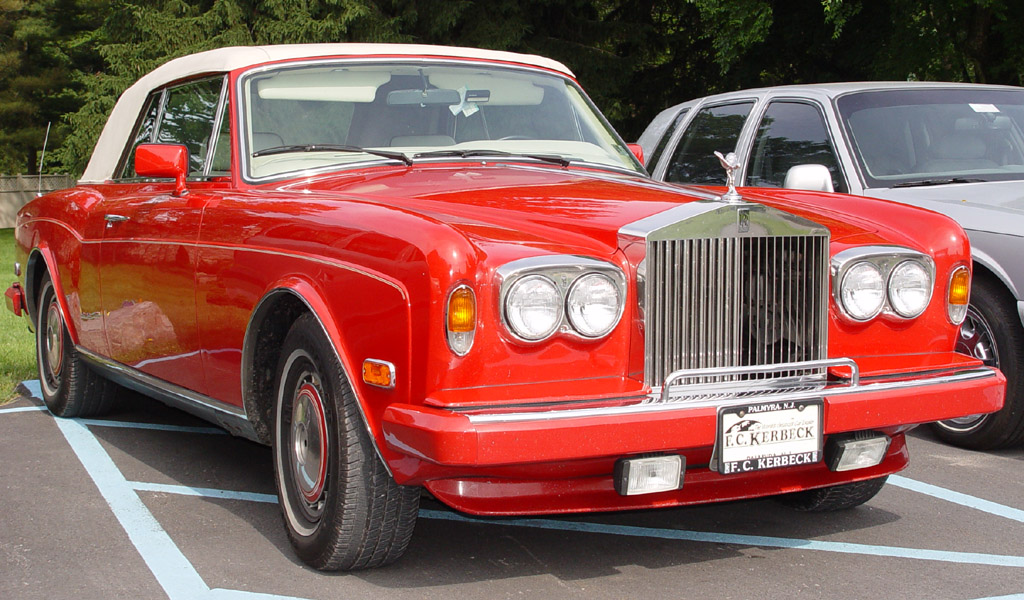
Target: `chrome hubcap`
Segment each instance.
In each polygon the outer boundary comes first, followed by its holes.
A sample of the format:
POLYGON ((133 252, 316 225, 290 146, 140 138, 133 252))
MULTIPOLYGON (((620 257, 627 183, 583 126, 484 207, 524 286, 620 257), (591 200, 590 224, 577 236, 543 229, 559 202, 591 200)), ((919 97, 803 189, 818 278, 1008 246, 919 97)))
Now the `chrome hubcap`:
MULTIPOLYGON (((999 364, 998 350, 994 338, 993 330, 984 317, 972 306, 968 306, 965 319, 959 330, 955 351, 972 356, 983 361, 985 365, 998 368, 999 364)), ((944 427, 957 431, 966 431, 978 426, 983 422, 987 415, 981 414, 975 414, 940 422, 944 427)))
POLYGON ((302 377, 302 382, 298 387, 292 405, 290 432, 290 451, 294 480, 304 501, 304 511, 309 519, 316 519, 323 510, 323 500, 327 469, 327 427, 323 405, 315 377, 308 373, 302 377))
POLYGON ((44 353, 49 373, 57 380, 62 368, 64 339, 63 336, 63 328, 59 310, 55 302, 52 302, 48 307, 46 319, 46 326, 44 336, 45 346, 44 353))

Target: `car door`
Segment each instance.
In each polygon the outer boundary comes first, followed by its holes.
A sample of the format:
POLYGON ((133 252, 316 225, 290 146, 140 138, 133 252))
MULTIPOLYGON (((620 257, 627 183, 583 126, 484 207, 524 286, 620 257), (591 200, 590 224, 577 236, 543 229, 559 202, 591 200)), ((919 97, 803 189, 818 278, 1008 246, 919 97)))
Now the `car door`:
POLYGON ((741 153, 746 162, 741 185, 757 187, 783 187, 789 170, 797 165, 818 164, 825 166, 831 175, 834 191, 847 193, 850 189, 836 152, 836 145, 826 124, 823 109, 815 103, 806 100, 786 99, 776 99, 769 102, 760 119, 750 147, 741 153))
POLYGON ((710 185, 723 185, 725 181, 724 170, 713 152, 718 151, 724 154, 735 150, 747 118, 755 104, 755 99, 746 99, 701 107, 688 123, 678 140, 663 171, 657 170, 655 175, 667 182, 710 185))
POLYGON ((201 183, 208 178, 218 136, 214 135, 224 109, 224 77, 213 77, 178 85, 152 93, 138 122, 131 146, 125 150, 119 178, 103 205, 106 226, 102 243, 100 278, 105 330, 110 358, 167 382, 195 390, 200 390, 204 379, 197 326, 195 279, 199 233, 205 207, 220 183, 201 183), (142 180, 134 172, 134 149, 141 143, 182 144, 189 150, 189 179, 193 182, 186 193, 177 196, 173 180, 142 180))

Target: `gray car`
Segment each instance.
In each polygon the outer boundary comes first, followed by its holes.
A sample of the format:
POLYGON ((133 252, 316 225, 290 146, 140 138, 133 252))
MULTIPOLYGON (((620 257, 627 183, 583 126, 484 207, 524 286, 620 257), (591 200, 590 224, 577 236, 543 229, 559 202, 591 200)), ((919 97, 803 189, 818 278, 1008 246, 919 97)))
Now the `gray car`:
POLYGON ((873 82, 788 86, 747 90, 695 99, 660 112, 640 138, 649 172, 657 179, 671 182, 722 185, 721 167, 713 151, 734 151, 739 157, 737 185, 835 191, 893 200, 934 210, 956 219, 970 236, 974 264, 970 304, 957 349, 999 367, 1007 377, 1006 405, 1000 412, 938 422, 935 429, 944 440, 961 446, 985 450, 1024 443, 1024 228, 1024 89, 1015 87, 923 82, 873 82))

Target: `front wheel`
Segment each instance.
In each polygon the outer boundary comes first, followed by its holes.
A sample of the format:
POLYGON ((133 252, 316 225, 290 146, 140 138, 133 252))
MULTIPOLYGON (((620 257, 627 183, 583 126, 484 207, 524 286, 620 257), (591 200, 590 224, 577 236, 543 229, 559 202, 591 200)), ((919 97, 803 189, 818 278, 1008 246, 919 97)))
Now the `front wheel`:
POLYGON ((781 496, 777 500, 797 510, 808 512, 828 512, 848 509, 861 505, 875 496, 883 488, 888 476, 878 478, 792 493, 781 496))
POLYGON ((71 339, 58 302, 52 281, 47 274, 41 284, 36 321, 37 364, 43 400, 50 412, 59 417, 86 417, 103 415, 113 407, 115 385, 90 369, 81 359, 71 339))
POLYGON ((418 512, 419 489, 396 484, 374 449, 370 435, 364 426, 351 386, 329 341, 311 314, 298 318, 287 334, 278 367, 273 452, 278 493, 287 532, 299 558, 318 570, 353 570, 381 566, 397 560, 404 552, 411 538, 418 512))
POLYGON ((1014 446, 1024 442, 1024 372, 1024 332, 1012 298, 1003 288, 989 279, 979 279, 974 284, 966 318, 960 328, 956 350, 982 360, 986 365, 999 368, 1007 379, 1005 403, 1002 409, 994 413, 967 416, 935 423, 933 429, 936 435, 944 441, 965 448, 984 450, 1014 446))

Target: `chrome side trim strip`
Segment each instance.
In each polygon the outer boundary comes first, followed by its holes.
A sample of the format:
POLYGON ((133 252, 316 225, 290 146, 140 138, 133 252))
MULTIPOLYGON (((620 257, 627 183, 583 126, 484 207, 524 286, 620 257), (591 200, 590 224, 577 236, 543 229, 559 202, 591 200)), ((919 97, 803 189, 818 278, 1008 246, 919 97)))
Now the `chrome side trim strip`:
POLYGON ((899 381, 892 381, 854 385, 847 383, 835 385, 823 385, 812 388, 786 392, 688 401, 661 402, 658 393, 652 393, 643 403, 627 406, 606 407, 579 409, 561 409, 533 412, 479 414, 465 415, 473 425, 500 423, 510 423, 596 417, 602 417, 682 411, 697 408, 737 406, 765 401, 786 401, 859 394, 875 393, 948 384, 996 377, 996 370, 985 367, 977 367, 933 377, 899 381))
POLYGON ((155 377, 113 360, 94 353, 80 346, 76 346, 76 350, 82 358, 103 375, 125 387, 153 397, 169 405, 221 426, 235 435, 260 442, 243 408, 228 404, 155 377))

